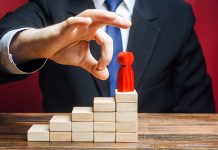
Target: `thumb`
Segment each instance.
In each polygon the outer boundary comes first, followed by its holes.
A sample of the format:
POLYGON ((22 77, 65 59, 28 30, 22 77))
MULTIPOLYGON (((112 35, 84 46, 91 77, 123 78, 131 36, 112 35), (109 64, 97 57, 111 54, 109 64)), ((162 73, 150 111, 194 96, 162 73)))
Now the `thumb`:
POLYGON ((92 55, 90 51, 90 49, 87 54, 81 61, 79 65, 80 67, 84 69, 90 73, 95 77, 101 80, 107 80, 109 76, 109 72, 106 66, 103 70, 99 70, 98 67, 98 62, 92 55))

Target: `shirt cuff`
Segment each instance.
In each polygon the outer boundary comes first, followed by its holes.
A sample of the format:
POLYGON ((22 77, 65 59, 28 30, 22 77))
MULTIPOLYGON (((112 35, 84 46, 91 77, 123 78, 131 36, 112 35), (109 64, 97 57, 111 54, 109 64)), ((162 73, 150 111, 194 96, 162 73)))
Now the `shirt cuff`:
POLYGON ((31 28, 19 28, 21 29, 16 29, 8 32, 1 38, 0 43, 0 64, 3 68, 3 70, 9 73, 16 74, 31 74, 39 70, 44 66, 47 61, 47 59, 39 59, 38 63, 37 60, 31 61, 35 63, 30 63, 28 62, 24 64, 21 65, 21 67, 17 66, 13 60, 13 57, 11 53, 10 52, 10 46, 11 42, 16 35, 18 33, 22 31, 31 28), (24 69, 27 68, 29 69, 24 69))

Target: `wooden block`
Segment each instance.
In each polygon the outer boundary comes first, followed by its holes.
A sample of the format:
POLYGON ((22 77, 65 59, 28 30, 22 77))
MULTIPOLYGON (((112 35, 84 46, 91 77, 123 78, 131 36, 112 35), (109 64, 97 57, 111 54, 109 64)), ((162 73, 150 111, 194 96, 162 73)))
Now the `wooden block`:
POLYGON ((115 122, 115 112, 94 112, 94 122, 115 122))
POLYGON ((138 133, 116 133, 116 142, 137 142, 138 140, 138 133))
POLYGON ((99 113, 99 111, 102 112, 115 112, 115 99, 111 97, 95 97, 94 100, 94 112, 98 111, 99 113))
POLYGON ((27 140, 30 141, 49 141, 49 125, 39 124, 34 124, 28 131, 27 136, 27 140))
POLYGON ((116 111, 119 112, 137 112, 138 110, 138 104, 136 103, 116 103, 116 111))
POLYGON ((123 122, 116 122, 116 132, 123 133, 138 132, 138 123, 136 122, 127 122, 129 123, 123 122))
POLYGON ((72 132, 72 141, 75 141, 80 142, 78 141, 85 142, 90 142, 94 140, 94 133, 92 132, 72 132))
POLYGON ((50 132, 50 141, 71 141, 72 132, 50 132))
POLYGON ((94 132, 94 142, 115 142, 115 132, 94 132))
POLYGON ((116 112, 116 122, 138 122, 138 113, 136 112, 116 112))
POLYGON ((71 117, 68 115, 54 115, 50 121, 50 131, 71 131, 71 117))
POLYGON ((89 122, 93 121, 93 108, 91 107, 74 107, 72 113, 72 119, 73 123, 75 121, 83 122, 81 121, 89 122))
POLYGON ((116 89, 115 91, 115 99, 117 103, 128 102, 137 102, 138 100, 138 95, 135 89, 133 92, 118 92, 116 89))
POLYGON ((99 132, 103 132, 101 131, 106 132, 115 132, 115 127, 116 129, 115 124, 115 122, 94 122, 94 131, 99 132))
POLYGON ((93 132, 93 122, 72 122, 72 132, 93 132))

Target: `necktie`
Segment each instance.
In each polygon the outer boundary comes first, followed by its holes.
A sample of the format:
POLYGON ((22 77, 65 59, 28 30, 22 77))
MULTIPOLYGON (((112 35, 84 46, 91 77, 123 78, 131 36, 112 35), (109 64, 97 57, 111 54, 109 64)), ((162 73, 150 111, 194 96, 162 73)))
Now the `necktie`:
MULTIPOLYGON (((113 51, 113 55, 112 60, 109 66, 108 67, 110 75, 109 77, 110 89, 110 96, 112 96, 112 98, 115 94, 115 90, 117 87, 117 78, 118 74, 119 66, 117 59, 118 54, 122 51, 122 43, 121 32, 119 28, 111 26, 107 26, 106 29, 107 34, 113 39, 113 46, 114 50, 113 51)), ((109 11, 115 12, 117 8, 120 4, 123 1, 121 0, 105 0, 105 3, 108 8, 109 11)))

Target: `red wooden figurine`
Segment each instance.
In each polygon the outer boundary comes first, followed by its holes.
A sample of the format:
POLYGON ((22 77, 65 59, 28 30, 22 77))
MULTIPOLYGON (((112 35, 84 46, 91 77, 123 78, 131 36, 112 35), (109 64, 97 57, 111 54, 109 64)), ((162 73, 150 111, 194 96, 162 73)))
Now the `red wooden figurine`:
POLYGON ((132 53, 130 52, 120 52, 118 56, 118 62, 120 65, 120 66, 118 74, 118 92, 130 92, 134 91, 134 73, 132 67, 132 65, 134 61, 134 57, 132 53))

